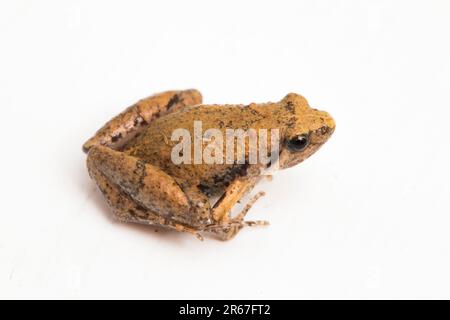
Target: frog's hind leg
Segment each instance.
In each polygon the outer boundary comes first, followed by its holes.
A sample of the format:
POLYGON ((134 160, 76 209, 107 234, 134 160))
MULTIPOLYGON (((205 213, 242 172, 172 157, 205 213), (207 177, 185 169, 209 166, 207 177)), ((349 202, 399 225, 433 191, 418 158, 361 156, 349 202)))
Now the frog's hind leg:
POLYGON ((89 149, 96 145, 103 145, 118 150, 131 139, 141 132, 151 121, 163 115, 180 109, 186 106, 188 106, 202 103, 202 97, 199 91, 193 90, 175 91, 169 91, 153 95, 147 98, 141 100, 128 108, 105 124, 102 128, 97 131, 95 135, 86 142, 83 146, 83 151, 87 153, 89 149))
POLYGON ((101 191, 107 200, 109 206, 112 210, 114 218, 119 222, 134 223, 169 228, 181 232, 189 233, 195 236, 200 240, 204 240, 202 236, 198 231, 161 216, 139 205, 135 202, 127 195, 120 191, 120 189, 108 181, 106 177, 98 171, 91 172, 91 174, 96 181, 101 191))
POLYGON ((87 163, 89 174, 95 181, 104 195, 116 218, 121 221, 156 225, 168 227, 180 231, 195 234, 199 239, 200 237, 195 226, 197 221, 191 221, 190 204, 185 194, 173 179, 158 168, 144 163, 136 158, 103 146, 95 146, 89 151, 87 163))

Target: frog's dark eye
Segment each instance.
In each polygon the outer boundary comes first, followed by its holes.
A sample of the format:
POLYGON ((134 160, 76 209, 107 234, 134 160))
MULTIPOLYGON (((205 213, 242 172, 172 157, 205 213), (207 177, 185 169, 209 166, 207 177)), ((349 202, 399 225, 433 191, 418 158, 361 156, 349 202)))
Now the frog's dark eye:
POLYGON ((304 135, 299 135, 287 141, 287 148, 291 151, 296 152, 303 151, 309 144, 309 137, 310 136, 302 134, 304 135))

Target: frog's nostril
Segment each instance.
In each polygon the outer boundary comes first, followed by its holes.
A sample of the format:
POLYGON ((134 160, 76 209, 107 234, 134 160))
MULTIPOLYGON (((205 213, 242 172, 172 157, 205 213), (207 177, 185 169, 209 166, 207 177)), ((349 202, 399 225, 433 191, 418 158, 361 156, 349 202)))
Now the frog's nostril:
POLYGON ((326 135, 330 130, 330 128, 326 126, 324 126, 320 128, 317 131, 318 133, 322 135, 326 135))

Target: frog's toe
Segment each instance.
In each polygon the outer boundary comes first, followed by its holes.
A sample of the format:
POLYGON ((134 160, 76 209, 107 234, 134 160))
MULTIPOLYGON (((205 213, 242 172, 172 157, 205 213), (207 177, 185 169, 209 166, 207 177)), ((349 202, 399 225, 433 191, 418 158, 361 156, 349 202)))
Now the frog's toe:
POLYGON ((266 226, 270 225, 269 221, 263 220, 257 220, 253 221, 244 221, 244 223, 245 225, 250 227, 259 226, 266 226))

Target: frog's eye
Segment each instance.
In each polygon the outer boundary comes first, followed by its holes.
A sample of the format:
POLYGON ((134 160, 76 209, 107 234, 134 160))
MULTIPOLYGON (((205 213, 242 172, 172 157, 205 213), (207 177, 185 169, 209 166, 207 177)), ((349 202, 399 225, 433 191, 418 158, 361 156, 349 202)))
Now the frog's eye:
POLYGON ((309 136, 304 134, 300 135, 299 135, 287 141, 287 146, 290 151, 296 152, 303 151, 309 144, 309 136))

